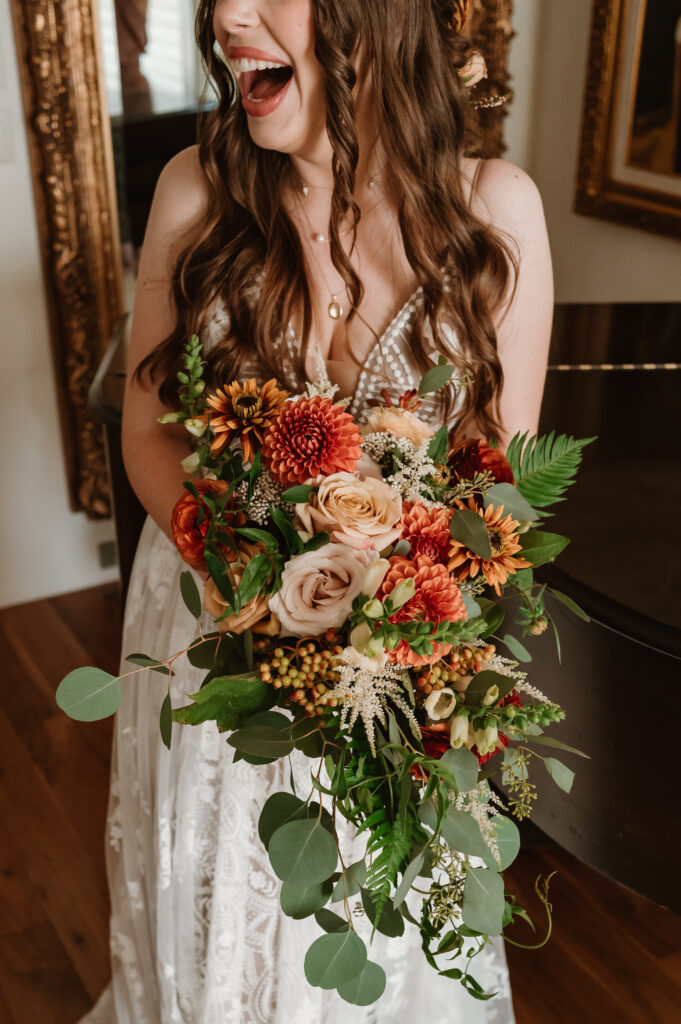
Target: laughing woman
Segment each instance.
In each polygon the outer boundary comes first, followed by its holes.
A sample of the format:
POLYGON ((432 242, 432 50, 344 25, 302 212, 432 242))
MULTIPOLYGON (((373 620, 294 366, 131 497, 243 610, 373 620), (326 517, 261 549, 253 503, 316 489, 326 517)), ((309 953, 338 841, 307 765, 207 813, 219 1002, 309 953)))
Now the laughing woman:
MULTIPOLYGON (((202 129, 199 145, 171 160, 159 180, 143 250, 135 307, 124 419, 124 453, 131 482, 149 513, 139 546, 126 610, 124 650, 172 651, 183 648, 189 619, 179 597, 180 558, 169 538, 171 512, 185 476, 179 463, 188 453, 186 433, 156 422, 175 402, 175 376, 184 339, 195 332, 202 337, 213 384, 248 376, 277 377, 294 393, 315 373, 317 352, 360 422, 368 413, 368 402, 384 387, 396 396, 415 386, 442 353, 470 383, 427 405, 421 414, 470 435, 507 439, 517 431, 536 431, 545 373, 552 307, 551 265, 540 198, 525 173, 503 161, 478 162, 464 156, 466 98, 461 74, 471 53, 460 31, 462 0, 200 0, 197 25, 199 45, 220 92, 219 104, 202 129)), ((385 996, 369 1011, 305 983, 302 955, 319 930, 313 921, 292 921, 279 910, 279 886, 257 835, 258 811, 270 793, 288 786, 282 762, 257 768, 231 761, 233 752, 212 724, 178 730, 170 753, 159 740, 158 711, 166 681, 149 672, 128 684, 117 719, 107 841, 112 908, 113 981, 87 1023, 148 1024, 405 1024, 418 1018, 436 1024, 512 1024, 513 1014, 503 947, 494 941, 475 960, 475 978, 496 996, 488 1002, 475 1001, 456 983, 437 976, 423 959, 416 929, 371 950, 389 974, 385 996)), ((173 698, 179 704, 200 678, 177 673, 173 698)))

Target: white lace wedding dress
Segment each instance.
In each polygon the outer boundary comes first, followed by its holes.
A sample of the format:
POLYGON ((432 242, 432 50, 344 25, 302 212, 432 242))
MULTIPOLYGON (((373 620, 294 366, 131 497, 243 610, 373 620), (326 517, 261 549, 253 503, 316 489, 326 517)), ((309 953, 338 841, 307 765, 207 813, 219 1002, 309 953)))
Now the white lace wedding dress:
MULTIPOLYGON (((486 1003, 470 998, 457 982, 440 978, 424 960, 417 929, 409 923, 401 940, 377 936, 368 954, 385 968, 389 980, 381 1001, 366 1009, 346 1003, 336 993, 310 987, 302 970, 305 952, 321 930, 313 918, 295 922, 280 911, 279 886, 257 832, 258 813, 270 793, 289 789, 289 768, 286 760, 259 767, 231 760, 233 752, 212 722, 198 727, 174 725, 171 752, 160 742, 159 713, 167 682, 158 672, 144 672, 125 680, 115 731, 107 838, 107 860, 112 903, 111 940, 113 981, 82 1024, 411 1024, 419 1019, 434 1024, 514 1024, 503 942, 497 939, 474 960, 472 974, 488 990, 499 994, 486 1003)), ((147 519, 138 548, 126 607, 123 654, 142 652, 159 658, 186 647, 196 628, 180 597, 178 577, 186 567, 171 544, 153 522, 147 519)), ((418 385, 419 375, 410 362, 410 321, 423 299, 419 289, 395 318, 364 365, 350 409, 360 420, 368 399, 386 384, 383 367, 396 394, 418 385)), ((197 691, 202 673, 179 661, 171 692, 174 707, 188 703, 187 694, 197 691)), ((299 754, 294 766, 299 792, 308 792, 310 761, 299 754)))

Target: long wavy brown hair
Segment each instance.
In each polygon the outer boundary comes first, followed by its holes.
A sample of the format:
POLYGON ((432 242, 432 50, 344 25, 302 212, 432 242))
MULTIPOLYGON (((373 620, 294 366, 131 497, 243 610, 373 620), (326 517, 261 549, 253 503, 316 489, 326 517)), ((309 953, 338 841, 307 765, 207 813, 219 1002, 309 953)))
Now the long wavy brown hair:
MULTIPOLYGON (((460 165, 467 146, 467 100, 458 71, 471 55, 468 41, 452 25, 459 4, 453 0, 314 0, 315 54, 325 73, 327 131, 332 145, 334 185, 329 232, 332 261, 346 283, 352 306, 348 323, 363 298, 363 285, 340 242, 339 230, 348 214, 356 226, 361 215, 353 196, 358 155, 353 89, 357 81, 358 41, 363 40, 362 57, 373 76, 380 145, 385 156, 386 187, 397 199, 397 213, 406 256, 423 290, 424 301, 414 320, 411 342, 416 365, 426 371, 424 327, 428 318, 436 348, 473 382, 457 400, 453 390, 445 399, 448 416, 456 408, 456 423, 473 420, 488 437, 499 429, 499 398, 504 379, 497 351, 494 319, 514 287, 517 266, 511 240, 505 240, 471 211, 460 165), (440 327, 446 323, 456 332, 456 347, 447 344, 440 327), (448 288, 444 286, 443 267, 449 271, 448 288)), ((175 330, 135 370, 138 381, 147 376, 166 404, 176 405, 176 377, 185 338, 202 330, 214 302, 221 299, 228 315, 226 335, 208 354, 208 382, 214 385, 237 377, 243 361, 256 355, 265 375, 282 376, 281 359, 276 367, 272 341, 284 335, 290 324, 299 324, 301 345, 284 385, 300 391, 313 320, 301 239, 281 200, 290 165, 289 156, 254 145, 232 75, 215 51, 213 20, 215 0, 201 0, 196 21, 197 42, 218 91, 218 107, 205 116, 199 132, 199 157, 212 197, 199 235, 178 258, 171 284, 177 318, 175 330)))

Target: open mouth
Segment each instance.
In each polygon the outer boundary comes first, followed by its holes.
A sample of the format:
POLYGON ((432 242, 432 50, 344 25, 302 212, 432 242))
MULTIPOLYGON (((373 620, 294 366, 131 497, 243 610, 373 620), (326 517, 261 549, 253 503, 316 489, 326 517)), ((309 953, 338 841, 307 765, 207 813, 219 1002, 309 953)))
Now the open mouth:
POLYGON ((252 102, 259 103, 270 100, 279 94, 290 81, 293 75, 292 67, 282 64, 271 64, 261 61, 243 61, 251 65, 258 65, 254 68, 250 68, 242 72, 242 95, 252 102))

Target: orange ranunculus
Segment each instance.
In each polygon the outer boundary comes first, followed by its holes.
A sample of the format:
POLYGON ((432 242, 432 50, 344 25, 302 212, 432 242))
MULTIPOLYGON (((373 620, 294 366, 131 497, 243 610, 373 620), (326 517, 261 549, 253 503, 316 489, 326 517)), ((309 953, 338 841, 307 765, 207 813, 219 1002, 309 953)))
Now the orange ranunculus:
POLYGON ((332 399, 316 396, 287 402, 269 428, 264 438, 262 453, 271 474, 281 485, 303 483, 309 479, 343 472, 354 473, 362 453, 359 430, 351 415, 346 412, 343 406, 333 403, 332 399))
MULTIPOLYGON (((193 495, 185 491, 174 507, 171 520, 171 527, 174 542, 183 560, 197 570, 207 571, 204 555, 206 534, 211 524, 211 511, 204 501, 199 502, 193 495), (200 516, 200 508, 204 515, 200 516)), ((207 479, 198 481, 194 485, 199 494, 210 493, 223 496, 229 486, 223 481, 207 479)), ((242 513, 234 513, 235 521, 234 525, 242 525, 244 518, 242 513)))
MULTIPOLYGON (((420 620, 437 624, 444 621, 454 622, 468 617, 459 588, 444 565, 435 563, 425 555, 417 555, 414 560, 399 556, 389 558, 390 568, 376 596, 383 601, 399 583, 409 578, 413 579, 416 590, 414 596, 389 619, 393 623, 420 620)), ((403 639, 394 650, 389 652, 389 659, 403 665, 416 667, 435 663, 451 651, 451 644, 434 643, 432 655, 419 655, 412 650, 403 639)))

